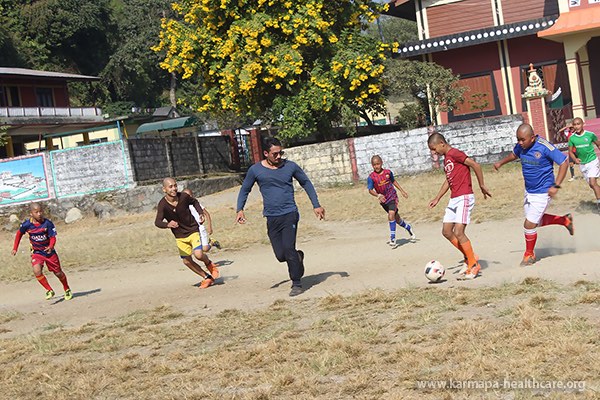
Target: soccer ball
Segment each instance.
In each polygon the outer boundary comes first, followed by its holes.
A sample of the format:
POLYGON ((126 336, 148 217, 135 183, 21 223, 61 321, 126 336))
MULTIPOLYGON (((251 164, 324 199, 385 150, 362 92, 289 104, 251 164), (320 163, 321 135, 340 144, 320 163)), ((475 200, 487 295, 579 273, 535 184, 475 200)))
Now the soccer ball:
POLYGON ((444 277, 445 273, 445 269, 441 263, 435 260, 432 260, 426 264, 425 269, 425 275, 429 281, 434 282, 438 282, 444 277))

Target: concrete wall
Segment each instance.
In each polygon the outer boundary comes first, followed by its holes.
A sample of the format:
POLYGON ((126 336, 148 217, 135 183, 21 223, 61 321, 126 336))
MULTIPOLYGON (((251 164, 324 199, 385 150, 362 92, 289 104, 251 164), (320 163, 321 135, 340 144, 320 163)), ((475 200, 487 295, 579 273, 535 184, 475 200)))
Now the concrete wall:
POLYGON ((430 170, 432 165, 430 152, 427 146, 427 139, 428 137, 427 128, 420 128, 407 131, 395 132, 366 137, 356 138, 355 142, 356 158, 359 180, 366 180, 367 176, 373 171, 371 164, 371 157, 377 154, 381 156, 384 163, 384 167, 390 169, 397 175, 415 174, 416 173, 430 170))
POLYGON ((167 149, 165 139, 157 138, 144 138, 140 139, 131 139, 127 140, 130 155, 135 173, 135 180, 139 182, 161 179, 167 176, 171 175, 167 155, 167 149))
POLYGON ((181 176, 186 176, 195 175, 203 172, 199 158, 198 137, 179 137, 177 138, 172 138, 169 142, 171 157, 171 161, 173 170, 171 175, 176 177, 181 176))
POLYGON ((352 164, 350 158, 349 143, 349 139, 302 146, 286 149, 286 157, 301 166, 314 184, 330 186, 352 182, 352 164))
MULTIPOLYGON (((373 155, 378 154, 382 157, 385 167, 390 169, 397 175, 415 174, 433 169, 432 157, 427 145, 428 133, 427 128, 419 128, 408 131, 395 132, 297 147, 286 149, 286 157, 303 167, 307 174, 315 185, 326 186, 352 182, 354 177, 364 181, 372 170, 370 160, 373 155), (353 174, 353 157, 355 161, 355 173, 353 174), (351 145, 353 139, 354 154, 351 145)), ((516 141, 516 129, 522 122, 521 115, 488 118, 439 126, 436 129, 443 134, 451 145, 463 151, 477 162, 485 164, 495 162, 511 151, 516 141)))
POLYGON ((233 163, 231 152, 230 138, 226 136, 211 136, 209 137, 199 137, 199 142, 203 172, 227 172, 233 163))
POLYGON ((521 114, 490 118, 450 124, 439 127, 438 131, 443 134, 452 146, 460 149, 476 161, 483 164, 489 164, 497 161, 511 151, 516 143, 516 131, 519 125, 523 123, 521 114))
POLYGON ((128 160, 123 142, 119 140, 112 142, 53 151, 50 152, 50 159, 55 197, 59 198, 80 195, 125 188, 134 184, 128 160))
POLYGON ((211 172, 228 172, 232 163, 230 145, 226 136, 214 136, 210 137, 184 137, 162 138, 133 138, 128 140, 136 181, 141 182, 161 179, 167 176, 179 177, 196 175, 211 172))

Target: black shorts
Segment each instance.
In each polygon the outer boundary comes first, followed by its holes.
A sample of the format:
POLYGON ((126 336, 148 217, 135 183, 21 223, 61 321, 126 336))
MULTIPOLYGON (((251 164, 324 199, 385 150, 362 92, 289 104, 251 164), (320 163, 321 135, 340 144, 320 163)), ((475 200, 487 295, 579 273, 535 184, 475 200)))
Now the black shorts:
POLYGON ((393 211, 397 212, 397 201, 395 200, 393 200, 387 203, 379 203, 386 212, 393 211))

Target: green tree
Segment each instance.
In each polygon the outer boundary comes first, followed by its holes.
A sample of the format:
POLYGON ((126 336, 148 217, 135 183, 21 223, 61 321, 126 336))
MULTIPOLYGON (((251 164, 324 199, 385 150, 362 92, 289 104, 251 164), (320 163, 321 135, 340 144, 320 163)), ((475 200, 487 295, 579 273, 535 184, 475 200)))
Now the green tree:
POLYGON ((488 108, 490 103, 487 98, 487 93, 477 92, 470 95, 471 98, 467 101, 470 105, 472 110, 476 110, 479 111, 482 118, 484 117, 484 110, 488 108))
POLYGON ((0 147, 5 146, 8 142, 7 132, 9 127, 6 125, 0 120, 0 147))
POLYGON ((5 67, 12 66, 17 67, 25 65, 24 56, 25 52, 20 49, 24 36, 19 29, 20 25, 19 20, 19 11, 22 6, 22 0, 0 0, 0 65, 5 67))
POLYGON ((127 102, 142 107, 151 107, 160 105, 162 96, 169 87, 170 75, 158 66, 161 60, 160 55, 150 49, 156 44, 161 26, 161 19, 170 14, 170 0, 121 0, 113 2, 113 13, 118 27, 116 33, 118 44, 100 75, 108 96, 106 109, 119 109, 121 104, 127 102), (120 103, 112 106, 108 103, 120 103))
POLYGON ((447 112, 452 110, 463 102, 463 94, 466 88, 457 86, 459 77, 453 74, 451 70, 434 63, 397 59, 388 60, 385 74, 386 90, 388 94, 395 95, 410 94, 415 102, 421 105, 423 110, 427 110, 429 104, 433 111, 432 120, 434 124, 439 111, 447 112))
POLYGON ((368 25, 365 33, 372 38, 391 44, 396 43, 402 43, 418 39, 418 30, 416 22, 400 18, 383 15, 368 25))
POLYGON ((112 17, 109 0, 40 0, 23 5, 20 11, 21 23, 21 29, 30 39, 47 51, 48 56, 46 65, 35 65, 42 68, 56 68, 89 75, 98 75, 105 66, 113 50, 111 36, 116 29, 115 23, 112 17))
POLYGON ((165 55, 161 66, 167 70, 180 74, 183 80, 193 80, 198 83, 195 95, 184 100, 195 110, 215 115, 232 114, 239 119, 246 117, 259 118, 281 126, 280 137, 302 137, 318 130, 327 131, 335 124, 341 124, 349 115, 360 116, 370 122, 368 112, 380 112, 384 111, 381 81, 384 65, 386 45, 360 34, 367 21, 374 19, 383 6, 369 0, 343 0, 335 2, 320 0, 293 1, 289 0, 183 0, 173 3, 173 9, 182 19, 164 19, 160 36, 160 44, 154 48, 165 55))

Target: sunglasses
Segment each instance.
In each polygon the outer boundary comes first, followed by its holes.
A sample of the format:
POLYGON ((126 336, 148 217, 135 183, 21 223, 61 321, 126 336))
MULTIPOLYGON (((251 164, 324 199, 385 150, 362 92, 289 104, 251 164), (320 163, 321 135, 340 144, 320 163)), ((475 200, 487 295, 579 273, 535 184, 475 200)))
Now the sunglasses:
POLYGON ((279 156, 283 157, 285 153, 286 152, 282 150, 282 151, 270 153, 273 157, 277 157, 279 156))

